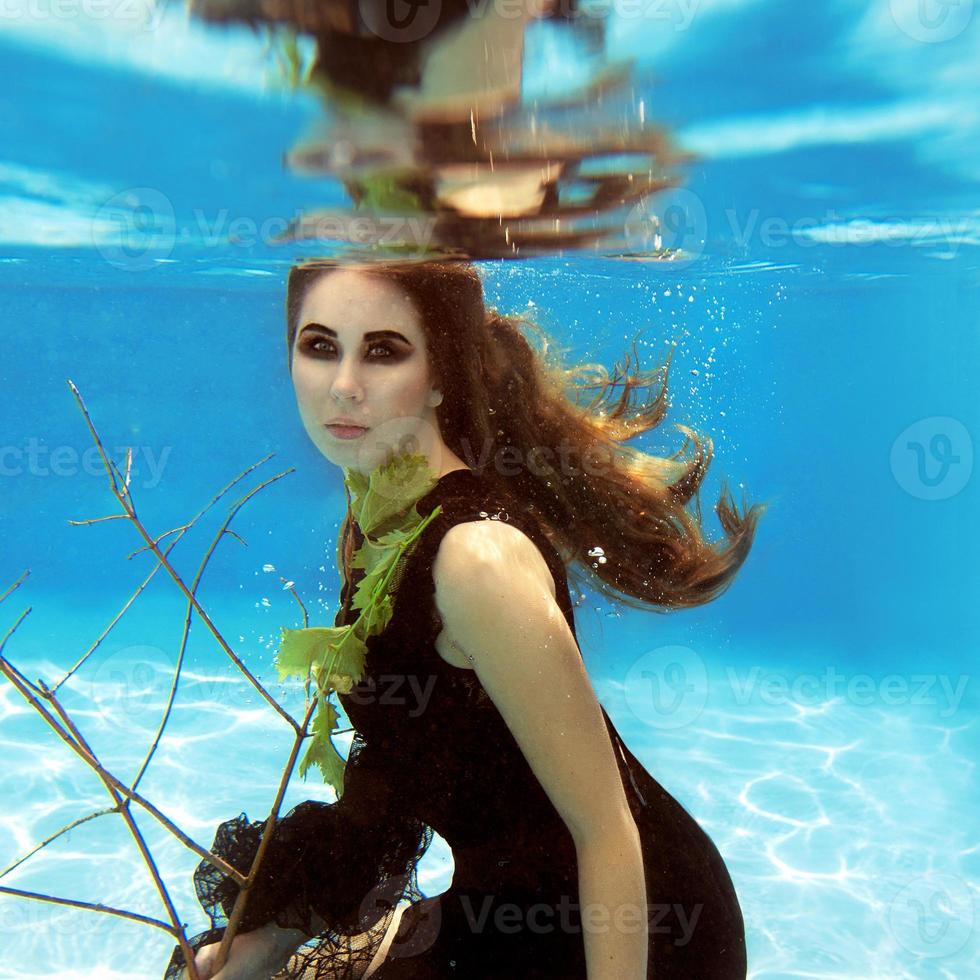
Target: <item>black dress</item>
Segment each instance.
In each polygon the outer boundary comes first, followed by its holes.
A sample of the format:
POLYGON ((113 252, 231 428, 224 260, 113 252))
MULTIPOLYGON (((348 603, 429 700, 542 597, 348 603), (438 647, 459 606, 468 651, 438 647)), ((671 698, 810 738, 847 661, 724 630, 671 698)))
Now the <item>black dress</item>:
MULTIPOLYGON (((432 566, 442 536, 457 522, 482 519, 505 519, 533 539, 554 574, 558 602, 574 634, 573 610, 561 557, 534 521, 518 513, 517 503, 472 470, 446 473, 416 507, 424 517, 440 502, 444 510, 425 530, 402 567, 391 620, 383 634, 370 638, 364 676, 348 695, 338 695, 355 731, 345 772, 344 793, 336 803, 303 802, 281 817, 239 931, 249 931, 271 921, 312 936, 275 980, 321 980, 360 977, 376 952, 395 904, 407 905, 394 938, 371 980, 537 980, 586 980, 582 923, 578 910, 576 856, 572 838, 474 671, 447 663, 433 645, 442 625, 435 608, 432 566), (436 830, 451 847, 455 866, 451 888, 428 898, 417 888, 416 865, 436 830)), ((741 980, 747 975, 743 920, 731 880, 716 847, 692 817, 649 775, 625 745, 603 710, 643 849, 648 905, 649 977, 659 980, 741 980)), ((220 939, 239 887, 203 861, 194 873, 196 892, 214 927, 190 940, 193 949, 220 939)), ((250 822, 244 814, 219 826, 212 849, 245 874, 257 848, 263 821, 250 822)), ((335 626, 352 621, 357 612, 344 613, 361 571, 344 588, 335 626)), ((164 980, 176 980, 184 958, 176 947, 164 980)))

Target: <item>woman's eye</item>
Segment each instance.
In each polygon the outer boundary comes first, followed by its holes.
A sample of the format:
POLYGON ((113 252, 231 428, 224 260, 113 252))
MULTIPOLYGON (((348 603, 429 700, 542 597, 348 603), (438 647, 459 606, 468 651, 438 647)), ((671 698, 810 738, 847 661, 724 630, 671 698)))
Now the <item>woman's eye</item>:
MULTIPOLYGON (((332 354, 336 352, 332 342, 321 338, 312 340, 307 343, 305 347, 306 351, 322 354, 332 354)), ((388 343, 379 342, 370 346, 368 349, 369 354, 379 350, 383 352, 383 356, 379 357, 374 357, 371 359, 387 359, 395 356, 395 352, 388 343)))

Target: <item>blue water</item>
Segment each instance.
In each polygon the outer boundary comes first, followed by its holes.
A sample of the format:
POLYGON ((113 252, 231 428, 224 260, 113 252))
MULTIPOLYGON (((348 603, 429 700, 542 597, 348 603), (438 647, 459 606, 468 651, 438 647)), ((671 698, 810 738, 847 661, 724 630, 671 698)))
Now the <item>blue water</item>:
MULTIPOLYGON (((716 453, 702 495, 708 534, 721 534, 711 509, 722 479, 750 500, 771 500, 750 558, 732 588, 711 606, 665 617, 615 607, 586 594, 575 617, 597 694, 636 755, 712 834, 731 869, 746 918, 752 978, 979 977, 977 780, 978 482, 973 473, 980 272, 980 12, 910 3, 790 4, 737 1, 652 7, 649 19, 610 21, 610 53, 639 56, 647 118, 672 126, 680 143, 699 155, 673 199, 686 219, 673 232, 692 260, 668 266, 574 256, 482 266, 489 302, 534 316, 568 347, 567 359, 614 362, 639 330, 647 367, 658 365, 668 342, 676 341, 669 418, 712 436, 716 453)), ((247 30, 222 36, 165 7, 150 30, 97 18, 42 16, 0 20, 0 290, 6 334, 0 366, 0 594, 28 568, 31 576, 2 605, 1 635, 30 607, 3 654, 30 678, 56 684, 96 642, 153 567, 125 521, 70 526, 117 511, 69 378, 116 462, 134 448, 132 490, 142 522, 156 535, 187 522, 241 471, 273 454, 207 512, 171 554, 188 582, 231 505, 255 486, 289 470, 245 503, 205 570, 197 597, 226 641, 286 708, 298 711, 302 693, 278 686, 271 663, 280 626, 300 623, 291 581, 317 623, 333 619, 339 583, 332 556, 343 496, 338 476, 306 440, 286 374, 283 317, 284 274, 305 246, 272 246, 262 232, 307 207, 344 201, 339 187, 287 173, 280 158, 315 116, 314 104, 263 83, 268 57, 247 30), (106 204, 133 195, 170 206, 163 236, 118 226, 106 204), (233 220, 252 242, 227 244, 233 220)), ((289 729, 242 681, 199 618, 192 620, 175 709, 139 790, 199 844, 209 845, 217 822, 239 813, 265 817, 291 740, 289 729)), ((132 780, 154 738, 180 647, 187 602, 162 570, 62 688, 62 700, 108 770, 132 780)), ((108 916, 0 894, 0 978, 148 978, 161 976, 173 942, 160 930, 108 916)), ((108 805, 105 789, 5 681, 0 688, 0 870, 68 823, 108 805)), ((108 814, 78 827, 0 879, 1 885, 162 917, 161 903, 121 818, 108 814)), ((198 858, 137 810, 137 820, 180 915, 192 933, 204 926, 189 878, 198 858)), ((543 29, 530 38, 529 86, 558 85, 561 45, 543 29)), ((438 839, 423 862, 422 887, 433 894, 449 884, 452 858, 438 839)), ((295 778, 284 803, 332 798, 324 785, 295 778)), ((680 442, 666 426, 639 448, 676 450, 680 442)))

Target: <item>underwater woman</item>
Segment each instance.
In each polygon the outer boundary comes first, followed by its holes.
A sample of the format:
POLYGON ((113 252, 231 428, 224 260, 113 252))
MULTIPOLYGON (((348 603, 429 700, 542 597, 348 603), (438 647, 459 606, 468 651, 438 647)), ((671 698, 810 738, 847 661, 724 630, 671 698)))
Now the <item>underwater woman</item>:
MULTIPOLYGON (((344 264, 325 260, 299 264, 290 271, 286 302, 289 369, 301 420, 316 449, 343 472, 349 505, 337 542, 343 586, 335 627, 353 622, 352 598, 365 572, 351 556, 367 542, 351 511, 351 494, 408 446, 429 466, 429 488, 414 504, 419 515, 434 514, 401 566, 389 623, 368 641, 363 676, 340 700, 354 730, 339 799, 333 803, 305 801, 278 820, 225 964, 214 974, 215 955, 239 886, 205 860, 195 871, 195 887, 213 927, 190 940, 200 976, 208 980, 324 980, 328 978, 508 980, 741 980, 747 972, 743 918, 731 879, 716 846, 692 817, 637 761, 598 702, 579 650, 567 573, 574 570, 606 597, 635 608, 663 612, 709 603, 729 585, 748 554, 763 504, 739 512, 724 488, 716 509, 726 537, 710 543, 686 506, 698 491, 711 457, 710 445, 682 426, 694 451, 666 459, 628 447, 626 441, 659 425, 666 411, 667 364, 652 374, 609 374, 593 364, 568 369, 531 345, 525 332, 546 336, 532 322, 488 309, 477 269, 465 261, 344 264), (448 890, 428 897, 418 888, 417 864, 436 832, 451 848, 455 870, 448 890), (657 394, 636 406, 630 399, 659 379, 657 394), (583 404, 580 391, 599 391, 583 404)), ((265 824, 241 815, 220 825, 212 850, 247 874, 265 824)), ((178 946, 167 969, 167 980, 188 975, 178 946)))

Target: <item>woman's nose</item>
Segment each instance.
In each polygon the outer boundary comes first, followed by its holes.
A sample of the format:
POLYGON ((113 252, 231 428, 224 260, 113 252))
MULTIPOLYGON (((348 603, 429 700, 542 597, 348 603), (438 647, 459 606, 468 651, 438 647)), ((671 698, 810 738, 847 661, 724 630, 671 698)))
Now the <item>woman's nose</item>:
POLYGON ((362 386, 358 374, 356 364, 352 363, 351 359, 342 359, 338 366, 330 391, 337 397, 348 398, 353 398, 362 394, 362 386))

